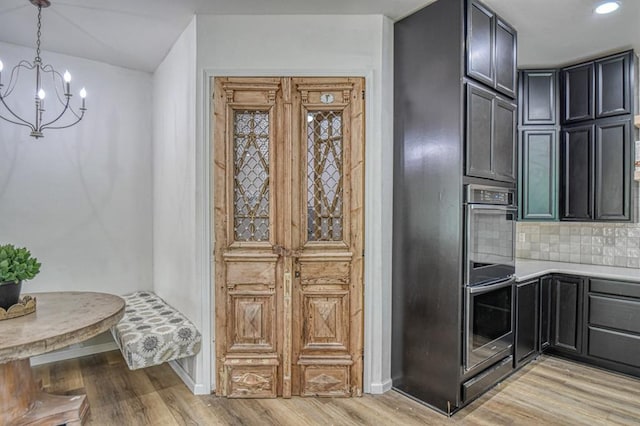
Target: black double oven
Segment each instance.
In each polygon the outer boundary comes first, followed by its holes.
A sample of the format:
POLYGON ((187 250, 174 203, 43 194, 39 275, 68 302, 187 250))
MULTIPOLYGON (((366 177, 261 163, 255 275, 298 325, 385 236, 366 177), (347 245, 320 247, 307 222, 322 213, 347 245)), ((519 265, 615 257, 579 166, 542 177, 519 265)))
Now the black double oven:
POLYGON ((467 185, 465 205, 465 264, 464 273, 465 281, 464 340, 463 366, 465 376, 470 376, 490 366, 511 354, 514 337, 513 312, 514 308, 515 232, 517 209, 514 202, 515 193, 514 189, 474 185, 467 185))

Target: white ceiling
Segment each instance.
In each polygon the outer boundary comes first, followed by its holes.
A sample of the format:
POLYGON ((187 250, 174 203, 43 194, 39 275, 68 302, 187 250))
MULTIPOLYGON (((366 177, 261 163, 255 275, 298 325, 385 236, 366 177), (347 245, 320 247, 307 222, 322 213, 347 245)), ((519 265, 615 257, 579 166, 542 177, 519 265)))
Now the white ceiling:
MULTIPOLYGON (((43 10, 43 49, 151 72, 156 68, 194 14, 382 14, 398 20, 432 1, 426 0, 52 0, 52 7, 43 10)), ((486 4, 493 8, 515 27, 519 34, 519 66, 559 65, 605 52, 634 47, 640 51, 640 0, 623 0, 621 9, 610 16, 595 16, 592 11, 596 0, 485 0, 486 4)), ((26 46, 34 46, 36 10, 27 0, 2 0, 0 7, 0 41, 26 46)))

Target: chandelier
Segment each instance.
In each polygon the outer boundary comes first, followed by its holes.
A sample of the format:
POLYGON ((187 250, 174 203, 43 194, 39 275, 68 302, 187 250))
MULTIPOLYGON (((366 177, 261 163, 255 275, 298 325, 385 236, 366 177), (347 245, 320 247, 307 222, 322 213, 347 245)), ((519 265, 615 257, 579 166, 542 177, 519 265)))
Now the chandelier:
POLYGON ((14 124, 27 127, 31 129, 30 135, 36 139, 44 137, 43 131, 47 129, 62 129, 70 127, 82 120, 86 111, 85 103, 86 91, 83 87, 79 93, 81 100, 81 104, 77 111, 71 106, 71 74, 67 71, 62 75, 54 69, 51 65, 43 64, 40 54, 41 36, 41 16, 42 8, 50 7, 50 0, 30 0, 30 2, 38 8, 37 27, 36 56, 32 63, 22 59, 10 72, 8 85, 4 85, 2 79, 3 64, 0 59, 0 102, 4 110, 0 106, 0 118, 14 124), (29 120, 19 114, 9 106, 7 100, 16 88, 21 71, 33 71, 35 75, 35 88, 34 92, 35 116, 33 120, 29 120), (54 105, 50 115, 45 113, 45 96, 47 100, 47 107, 54 105))

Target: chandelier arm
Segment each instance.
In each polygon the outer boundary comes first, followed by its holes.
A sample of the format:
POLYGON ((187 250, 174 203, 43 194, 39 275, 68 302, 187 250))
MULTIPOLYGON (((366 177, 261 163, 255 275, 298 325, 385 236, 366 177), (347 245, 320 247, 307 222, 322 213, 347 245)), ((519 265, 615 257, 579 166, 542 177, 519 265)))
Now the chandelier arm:
POLYGON ((33 131, 35 130, 33 126, 29 123, 27 123, 27 124, 11 120, 0 115, 0 119, 4 120, 10 123, 26 127, 28 127, 33 131))
POLYGON ((47 129, 63 129, 71 127, 78 123, 84 116, 85 112, 84 109, 78 119, 74 122, 70 124, 63 126, 55 126, 45 127, 41 127, 40 131, 43 131, 47 129))
POLYGON ((69 108, 69 97, 67 97, 67 100, 65 104, 64 108, 58 116, 54 119, 47 123, 41 125, 40 128, 43 129, 59 120, 66 112, 69 108))
MULTIPOLYGON (((22 123, 13 123, 24 125, 30 127, 34 130, 35 130, 34 125, 29 122, 25 120, 12 111, 8 105, 6 103, 3 96, 0 96, 0 101, 4 106, 7 111, 14 117, 22 123)), ((0 117, 7 121, 14 122, 5 118, 0 115, 0 117)))
POLYGON ((35 68, 33 64, 25 60, 21 60, 12 70, 7 87, 7 89, 4 94, 5 95, 0 94, 0 95, 5 97, 10 96, 14 89, 17 84, 18 79, 20 71, 20 68, 26 68, 27 70, 31 70, 35 68))

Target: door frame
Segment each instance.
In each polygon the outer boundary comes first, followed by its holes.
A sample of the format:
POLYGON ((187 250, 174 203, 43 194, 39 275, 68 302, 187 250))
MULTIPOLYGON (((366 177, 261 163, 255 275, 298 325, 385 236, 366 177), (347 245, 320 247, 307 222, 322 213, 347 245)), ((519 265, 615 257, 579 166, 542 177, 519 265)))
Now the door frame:
MULTIPOLYGON (((387 124, 392 123, 392 111, 382 107, 376 108, 375 102, 385 97, 391 100, 393 82, 377 82, 373 68, 317 70, 267 69, 242 69, 204 68, 197 78, 196 103, 201 106, 200 113, 196 115, 196 145, 194 154, 196 167, 196 229, 198 241, 196 249, 196 277, 201 283, 201 305, 203 346, 198 366, 206 377, 193 388, 195 394, 208 394, 216 388, 215 341, 214 297, 215 273, 213 211, 213 197, 211 192, 214 187, 212 168, 213 139, 214 131, 212 118, 213 110, 213 80, 217 77, 274 77, 285 76, 308 77, 363 77, 365 81, 365 186, 364 245, 366 255, 364 269, 364 337, 363 392, 379 394, 391 390, 390 366, 391 344, 391 261, 388 262, 389 269, 382 275, 380 270, 383 254, 382 245, 391 246, 391 217, 383 217, 381 210, 383 203, 392 201, 391 182, 388 188, 380 188, 379 178, 385 165, 381 165, 384 143, 390 144, 393 138, 392 127, 384 128, 375 127, 374 123, 383 119, 383 113, 390 114, 387 124), (388 314, 386 323, 381 311, 388 314), (383 231, 382 223, 389 228, 383 231)), ((387 176, 392 176, 392 165, 387 176)))

